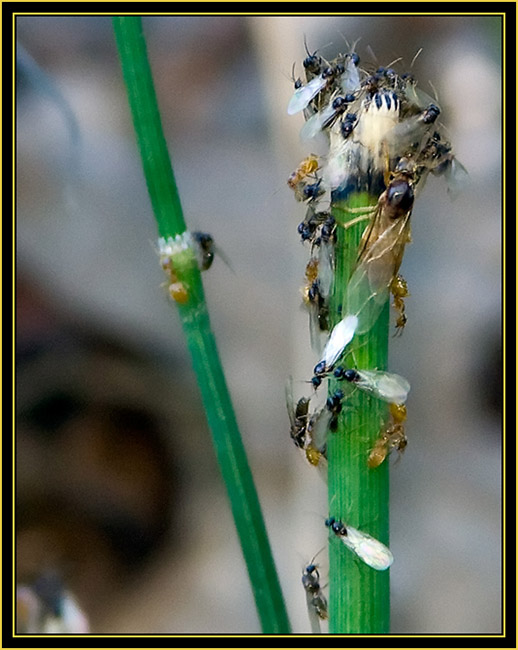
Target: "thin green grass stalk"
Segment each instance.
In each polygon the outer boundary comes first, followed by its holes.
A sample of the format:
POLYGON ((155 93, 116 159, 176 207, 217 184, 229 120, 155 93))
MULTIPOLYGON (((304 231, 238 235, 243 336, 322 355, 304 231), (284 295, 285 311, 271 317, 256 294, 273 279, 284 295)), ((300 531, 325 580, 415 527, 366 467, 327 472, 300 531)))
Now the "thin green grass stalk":
MULTIPOLYGON (((191 249, 187 249, 182 260, 175 260, 179 280, 188 288, 189 300, 185 305, 177 305, 197 378, 219 465, 227 490, 237 531, 249 574, 263 633, 290 633, 290 627, 255 487, 234 413, 211 327, 199 269, 191 249)), ((114 17, 113 22, 119 54, 148 189, 160 235, 166 239, 182 233, 186 230, 179 197, 163 132, 140 17, 114 17)))
MULTIPOLYGON (((388 545, 389 527, 389 463, 385 462, 375 469, 368 468, 367 461, 369 453, 379 435, 381 419, 386 416, 386 405, 357 389, 348 400, 339 421, 338 431, 328 436, 328 481, 329 515, 365 532, 388 545)), ((331 534, 329 544, 330 577, 329 606, 330 632, 346 634, 365 633, 388 633, 390 628, 390 608, 389 571, 376 571, 361 561, 331 534)), ((336 267, 331 307, 334 326, 347 312, 346 297, 347 286, 356 258, 362 233, 366 223, 359 223, 345 230, 338 227, 335 251, 336 267)), ((387 369, 389 302, 384 309, 370 331, 363 335, 354 337, 344 362, 346 367, 387 369)), ((338 203, 331 207, 337 221, 350 221, 344 208, 355 208, 375 205, 378 198, 356 193, 345 203, 338 203)), ((330 380, 330 392, 341 385, 330 380)))

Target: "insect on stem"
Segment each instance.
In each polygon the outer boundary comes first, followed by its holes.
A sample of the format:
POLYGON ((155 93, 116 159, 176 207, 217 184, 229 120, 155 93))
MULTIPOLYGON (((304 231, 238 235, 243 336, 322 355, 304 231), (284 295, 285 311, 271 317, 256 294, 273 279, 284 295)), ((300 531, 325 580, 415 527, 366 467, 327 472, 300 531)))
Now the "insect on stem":
MULTIPOLYGON (((385 633, 389 631, 389 594, 388 569, 394 559, 388 547, 388 463, 383 462, 394 448, 401 453, 406 446, 406 405, 410 384, 404 377, 387 371, 390 297, 394 299, 396 335, 400 336, 407 323, 405 300, 410 294, 407 283, 399 272, 406 246, 411 242, 411 221, 415 200, 430 173, 444 177, 452 194, 467 174, 441 133, 439 102, 420 89, 411 73, 400 71, 401 57, 385 67, 362 65, 354 45, 331 61, 307 49, 303 64, 305 84, 299 76, 287 112, 291 115, 303 110, 305 121, 300 137, 305 143, 323 132, 330 146, 326 156, 308 155, 287 180, 297 200, 307 204, 306 216, 297 229, 303 244, 310 245, 310 257, 306 267, 303 300, 309 312, 311 344, 320 354, 311 379, 315 395, 327 383, 327 406, 311 415, 307 402, 290 403, 291 435, 297 445, 308 449, 316 438, 328 462, 329 501, 336 515, 325 523, 343 545, 330 544, 330 584, 329 605, 330 633, 385 633), (341 516, 369 532, 345 524, 336 517, 341 516), (364 562, 353 571, 352 555, 364 562), (354 553, 343 553, 343 546, 354 553)), ((307 584, 318 577, 310 564, 304 574, 307 584)))

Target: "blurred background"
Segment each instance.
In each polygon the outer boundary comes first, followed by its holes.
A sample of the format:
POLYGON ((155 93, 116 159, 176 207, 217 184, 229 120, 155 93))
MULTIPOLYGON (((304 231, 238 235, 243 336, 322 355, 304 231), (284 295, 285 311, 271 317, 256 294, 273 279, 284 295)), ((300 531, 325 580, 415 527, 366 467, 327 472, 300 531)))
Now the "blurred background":
MULTIPOLYGON (((330 60, 357 39, 361 62, 384 66, 401 56, 400 71, 408 70, 416 51, 423 48, 412 69, 422 88, 433 95, 428 79, 437 91, 454 152, 470 173, 470 186, 452 203, 443 179, 431 176, 413 211, 412 244, 407 248, 401 270, 410 287, 404 336, 391 340, 390 369, 410 379, 408 447, 399 463, 391 456, 392 633, 500 633, 501 621, 501 18, 457 16, 327 17, 171 16, 143 18, 161 112, 188 225, 211 233, 233 267, 231 271, 219 257, 204 278, 212 322, 256 483, 294 632, 310 632, 301 580, 302 567, 326 544, 326 486, 290 441, 284 394, 285 378, 308 379, 316 359, 310 350, 307 315, 300 307, 307 253, 295 229, 305 213, 285 181, 311 149, 298 140, 303 115, 287 116, 286 107, 305 56, 304 42, 330 60)), ((259 633, 260 626, 175 308, 168 300, 154 247, 157 233, 144 182, 109 18, 105 17, 17 17, 17 581, 26 585, 56 574, 88 616, 92 633, 259 633)), ((320 555, 322 585, 327 583, 327 559, 320 555)))

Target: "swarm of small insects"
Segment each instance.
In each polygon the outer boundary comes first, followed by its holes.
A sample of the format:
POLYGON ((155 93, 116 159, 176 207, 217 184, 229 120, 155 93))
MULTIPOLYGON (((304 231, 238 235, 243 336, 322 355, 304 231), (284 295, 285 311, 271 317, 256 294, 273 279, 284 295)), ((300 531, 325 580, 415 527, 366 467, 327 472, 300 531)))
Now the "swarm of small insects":
MULTIPOLYGON (((419 88, 412 74, 398 72, 391 66, 371 70, 360 66, 360 57, 354 52, 340 55, 330 62, 316 53, 307 55, 303 62, 306 84, 300 78, 295 81, 295 90, 288 107, 289 115, 303 111, 306 121, 301 130, 301 140, 309 141, 322 132, 328 139, 329 151, 325 158, 310 154, 289 177, 288 183, 298 201, 306 203, 306 216, 297 229, 303 243, 309 244, 310 256, 305 273, 306 283, 302 290, 304 303, 310 314, 310 331, 312 347, 323 356, 311 381, 316 389, 335 369, 335 365, 354 336, 364 334, 373 326, 390 294, 394 297, 393 305, 396 312, 396 333, 401 334, 407 321, 404 298, 409 295, 406 280, 398 273, 406 244, 411 241, 410 220, 415 198, 430 173, 445 176, 450 192, 455 193, 467 172, 453 155, 451 145, 443 137, 436 123, 441 112, 437 101, 419 88), (348 228, 362 221, 367 223, 357 253, 356 264, 347 283, 346 310, 339 331, 331 330, 329 298, 334 279, 336 228, 348 228), (336 205, 351 195, 363 192, 379 200, 366 208, 345 210, 336 205)), ((298 433, 298 446, 306 449, 314 447, 308 426, 306 447, 302 434, 298 433)), ((376 392, 378 382, 387 380, 386 374, 377 376, 371 391, 376 392)), ((315 419, 307 415, 308 425, 315 419)))
MULTIPOLYGON (((467 172, 454 156, 449 142, 444 138, 438 121, 441 111, 438 101, 419 88, 412 74, 398 71, 399 59, 386 67, 361 66, 359 55, 352 50, 329 61, 307 50, 303 63, 305 81, 298 77, 288 108, 289 115, 303 112, 305 120, 299 136, 308 144, 316 137, 327 139, 328 153, 321 157, 311 154, 300 163, 287 181, 298 201, 306 204, 306 215, 297 228, 301 240, 309 249, 302 300, 309 312, 311 345, 320 357, 310 381, 315 393, 327 379, 329 395, 325 407, 311 409, 312 395, 295 402, 290 392, 288 399, 292 438, 313 466, 327 458, 329 436, 339 430, 338 421, 347 389, 357 389, 388 405, 384 421, 364 451, 364 473, 376 472, 393 450, 402 452, 407 444, 404 426, 406 419, 406 401, 410 386, 404 377, 372 367, 356 367, 354 344, 373 329, 392 294, 396 334, 401 335, 406 324, 405 299, 410 295, 406 281, 399 272, 405 248, 411 240, 411 216, 415 200, 430 173, 445 178, 451 195, 455 196, 467 177, 467 172), (352 264, 337 263, 339 239, 343 242, 342 233, 360 225, 364 227, 352 264)), ((387 569, 393 561, 389 549, 372 537, 332 517, 328 526, 363 563, 379 571, 387 569)))

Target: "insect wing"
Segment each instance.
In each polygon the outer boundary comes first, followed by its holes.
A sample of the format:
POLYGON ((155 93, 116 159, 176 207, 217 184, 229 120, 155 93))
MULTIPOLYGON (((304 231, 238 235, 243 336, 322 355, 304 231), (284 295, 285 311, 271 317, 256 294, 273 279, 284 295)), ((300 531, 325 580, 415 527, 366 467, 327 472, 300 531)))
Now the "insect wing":
POLYGON ((310 423, 308 427, 310 431, 311 438, 314 445, 317 449, 321 449, 325 448, 329 426, 332 417, 332 413, 328 409, 324 407, 312 416, 310 418, 310 423))
POLYGON ((308 306, 309 312, 310 344, 313 351, 319 355, 322 354, 325 344, 325 340, 324 335, 327 333, 323 331, 320 326, 319 311, 318 305, 311 304, 308 306))
POLYGON ((295 425, 295 405, 293 397, 293 381, 291 375, 286 383, 285 388, 286 404, 291 426, 293 428, 295 425))
POLYGON ((362 240, 358 264, 349 281, 347 289, 347 310, 358 317, 357 334, 362 334, 366 332, 372 327, 389 297, 389 289, 393 279, 400 266, 405 246, 409 238, 410 228, 410 211, 404 217, 394 222, 377 237, 379 229, 369 226, 367 230, 367 239, 362 240))
POLYGON ((469 175, 465 167, 453 156, 450 161, 444 174, 447 184, 448 193, 452 199, 456 199, 465 189, 469 182, 469 175))
POLYGON ((383 544, 369 535, 347 525, 347 535, 340 536, 341 540, 351 550, 366 564, 376 570, 380 571, 388 569, 393 562, 393 556, 390 550, 383 544))
POLYGON ((322 241, 319 248, 319 281, 320 293, 323 298, 329 298, 334 277, 334 244, 330 241, 326 242, 322 241))
POLYGON ((392 276, 394 276, 400 265, 405 245, 409 238, 411 208, 406 214, 396 218, 392 218, 384 213, 384 207, 380 205, 376 211, 373 220, 366 229, 363 235, 360 244, 358 258, 358 266, 368 263, 372 263, 381 258, 384 262, 389 260, 396 268, 392 276))
POLYGON ((340 84, 342 89, 344 93, 350 93, 356 91, 360 86, 360 79, 359 72, 357 68, 350 56, 347 61, 345 72, 341 75, 340 80, 340 84))
POLYGON ((304 109, 315 96, 325 87, 327 80, 320 76, 313 79, 307 84, 297 89, 291 99, 288 105, 288 114, 292 115, 304 109))
POLYGON ((293 395, 293 380, 291 376, 287 380, 285 387, 286 404, 291 426, 294 427, 297 425, 296 419, 298 418, 302 419, 307 417, 310 399, 304 397, 295 402, 293 395))
POLYGON ((327 370, 331 369, 342 354, 345 348, 352 339, 357 328, 358 322, 358 318, 354 315, 349 315, 340 321, 333 329, 325 346, 321 362, 324 362, 327 370))
POLYGON ((319 592, 313 595, 312 601, 312 605, 316 612, 318 616, 321 620, 328 620, 328 607, 327 600, 320 590, 319 592))
POLYGON ((327 107, 311 116, 302 127, 300 131, 300 139, 304 142, 314 138, 321 130, 326 121, 330 119, 336 112, 331 103, 327 107))
POLYGON ((427 109, 425 108, 431 104, 438 105, 437 99, 433 98, 428 94, 421 89, 417 87, 414 83, 407 83, 404 92, 406 99, 412 104, 422 110, 427 109))
POLYGON ((315 596, 311 592, 306 591, 306 598, 308 614, 309 619, 311 628, 311 634, 321 634, 320 618, 317 610, 314 605, 313 600, 315 596))
POLYGON ((390 403, 402 404, 406 401, 410 387, 409 382, 403 377, 397 374, 380 371, 356 370, 361 379, 357 384, 359 388, 371 393, 380 399, 390 403))
POLYGON ((231 271, 231 272, 235 274, 235 271, 231 264, 230 259, 222 250, 222 249, 214 245, 213 250, 214 252, 223 262, 231 271))
POLYGON ((385 139, 390 148, 391 155, 403 152, 410 146, 414 144, 419 144, 418 150, 421 150, 427 141, 427 136, 434 124, 426 124, 423 120, 421 115, 417 115, 396 124, 387 134, 385 139))

